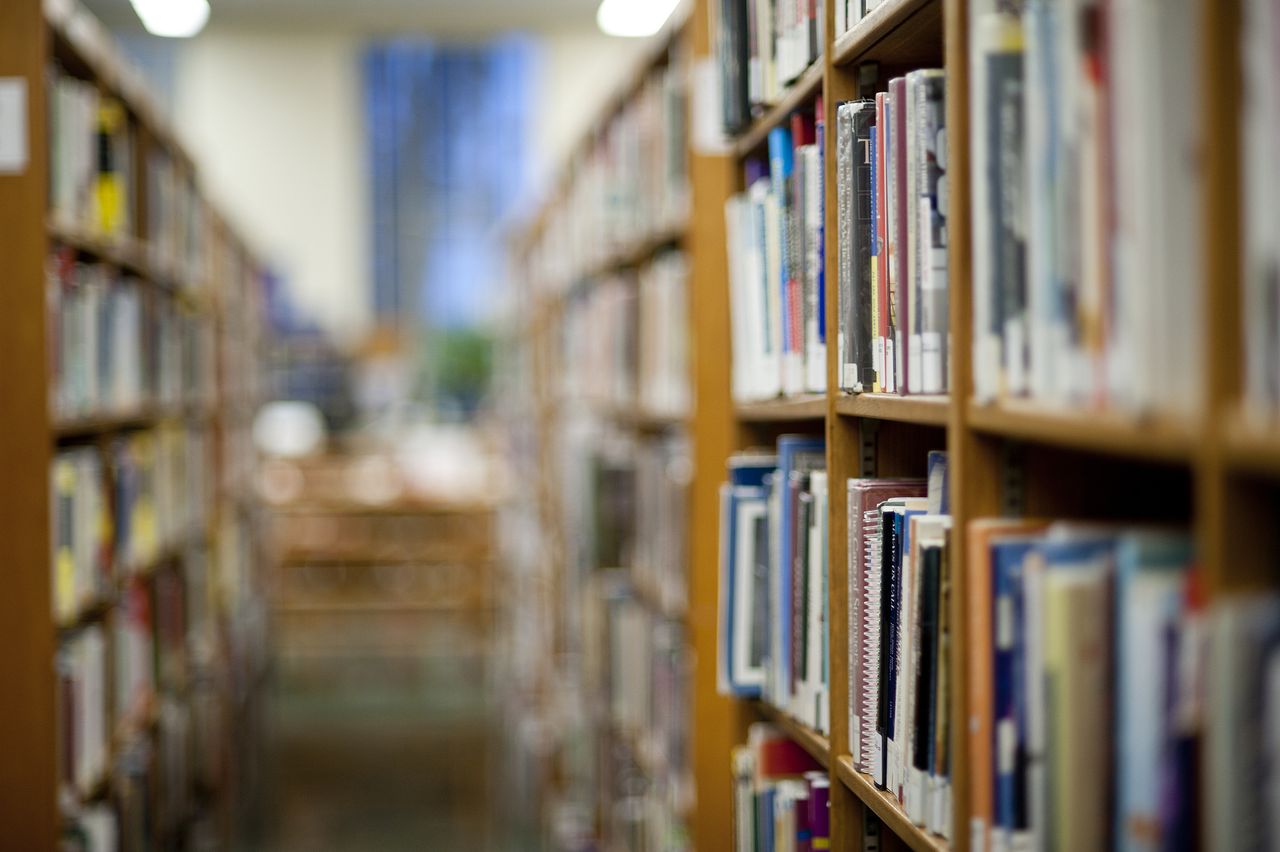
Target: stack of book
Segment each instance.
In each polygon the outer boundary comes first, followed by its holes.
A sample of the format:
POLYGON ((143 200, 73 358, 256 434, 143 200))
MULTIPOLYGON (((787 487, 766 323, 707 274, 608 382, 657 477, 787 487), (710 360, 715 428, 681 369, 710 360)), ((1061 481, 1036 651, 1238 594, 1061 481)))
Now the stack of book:
POLYGON ((1204 383, 1202 190, 1198 164, 1204 137, 1198 64, 1200 12, 1187 2, 1158 8, 1138 2, 1061 4, 1042 0, 989 11, 974 5, 972 93, 973 362, 975 394, 980 401, 1022 396, 1056 405, 1080 405, 1188 415, 1199 410, 1204 383))
POLYGON ((942 70, 924 69, 889 80, 888 89, 872 97, 838 105, 836 117, 838 232, 838 366, 842 391, 937 394, 948 390, 949 314, 946 167, 945 76, 942 70))
POLYGON ((733 353, 733 396, 739 403, 807 392, 824 393, 826 386, 826 347, 824 247, 823 110, 821 98, 812 112, 795 112, 788 127, 775 127, 768 135, 768 162, 747 160, 744 191, 725 202, 733 353))
POLYGON ((945 453, 930 453, 928 479, 848 479, 849 567, 849 674, 850 750, 855 766, 898 799, 910 820, 946 838, 951 832, 951 735, 948 716, 952 630, 949 615, 952 567, 945 453))
POLYGON ((794 852, 830 848, 829 787, 828 773, 796 744, 771 725, 756 722, 748 731, 748 744, 734 748, 731 756, 733 779, 733 849, 737 852, 794 852))
POLYGON ((729 132, 740 132, 748 125, 752 117, 779 100, 787 87, 820 59, 823 40, 824 3, 820 1, 796 2, 792 0, 719 0, 717 51, 723 90, 723 124, 729 132))
POLYGON ((738 454, 729 461, 730 480, 721 487, 721 526, 718 683, 722 693, 762 698, 821 734, 829 731, 829 671, 827 654, 829 631, 827 520, 828 490, 824 444, 820 438, 786 434, 778 439, 776 454, 759 452, 738 454))
POLYGON ((1250 409, 1269 418, 1280 412, 1280 237, 1275 226, 1280 219, 1280 171, 1274 167, 1275 152, 1280 149, 1280 12, 1268 0, 1248 0, 1243 5, 1241 56, 1244 81, 1241 89, 1243 150, 1242 164, 1244 268, 1243 321, 1241 330, 1244 343, 1245 393, 1250 409))

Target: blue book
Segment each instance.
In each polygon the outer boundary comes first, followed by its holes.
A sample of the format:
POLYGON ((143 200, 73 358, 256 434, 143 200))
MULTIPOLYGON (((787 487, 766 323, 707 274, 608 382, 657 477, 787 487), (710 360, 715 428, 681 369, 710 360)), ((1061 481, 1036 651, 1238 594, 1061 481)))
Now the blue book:
POLYGON ((1192 545, 1185 533, 1134 532, 1120 537, 1116 549, 1115 637, 1115 731, 1114 770, 1117 786, 1114 847, 1121 852, 1155 852, 1163 847, 1157 831, 1150 830, 1159 824, 1162 781, 1161 766, 1165 744, 1173 740, 1165 700, 1170 688, 1170 634, 1176 632, 1182 611, 1183 593, 1192 556, 1192 545))
POLYGON ((1039 541, 1035 538, 1018 538, 997 542, 991 548, 993 615, 993 665, 994 705, 993 710, 994 826, 1009 831, 1025 829, 1027 824, 1024 788, 1019 782, 1018 766, 1025 763, 1020 756, 1025 754, 1027 738, 1025 697, 1027 686, 1024 665, 1025 638, 1023 624, 1023 562, 1039 541))
POLYGON ((791 227, 790 219, 792 207, 790 192, 794 167, 794 155, 791 133, 787 127, 776 127, 768 134, 768 146, 772 187, 779 208, 780 244, 777 286, 782 306, 782 325, 783 353, 801 351, 801 343, 792 339, 791 324, 787 315, 787 287, 791 266, 791 252, 797 248, 790 245, 791 227))

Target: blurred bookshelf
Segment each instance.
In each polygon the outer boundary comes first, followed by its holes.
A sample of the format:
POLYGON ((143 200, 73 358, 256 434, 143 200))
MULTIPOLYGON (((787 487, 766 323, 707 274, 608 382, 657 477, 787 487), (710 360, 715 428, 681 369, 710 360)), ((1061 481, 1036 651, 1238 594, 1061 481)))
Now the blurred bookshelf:
POLYGON ((11 433, 4 455, 24 507, 7 513, 6 558, 23 565, 0 606, 8 655, 0 669, 7 695, 0 718, 10 759, 0 773, 8 840, 21 848, 54 848, 74 838, 132 848, 230 845, 258 799, 259 682, 264 668, 257 514, 245 481, 253 460, 249 422, 260 395, 260 269, 242 237, 204 200, 194 164, 163 121, 142 80, 95 19, 73 2, 20 1, 0 10, 5 82, 25 90, 19 120, 29 136, 25 162, 0 185, 0 206, 6 211, 3 241, 10 274, 3 334, 11 433))

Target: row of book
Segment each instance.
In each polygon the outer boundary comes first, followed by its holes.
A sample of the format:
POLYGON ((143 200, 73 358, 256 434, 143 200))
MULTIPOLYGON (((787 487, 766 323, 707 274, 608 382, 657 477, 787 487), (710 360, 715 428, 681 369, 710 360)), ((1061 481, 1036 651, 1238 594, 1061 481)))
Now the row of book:
POLYGON ((1199 66, 1186 58, 1199 54, 1199 10, 1188 4, 1157 8, 1140 2, 1109 3, 1098 0, 1031 0, 1019 5, 971 4, 973 140, 972 182, 974 379, 977 398, 1027 397, 1048 403, 1189 414, 1197 411, 1205 382, 1202 190, 1198 153, 1207 142, 1200 109, 1199 66))
POLYGON ((969 777, 973 838, 985 848, 1048 848, 1191 849, 1203 822, 1201 791, 1208 791, 1210 835, 1225 848, 1248 848, 1255 841, 1280 839, 1274 803, 1280 782, 1276 761, 1280 740, 1280 598, 1273 593, 1206 606, 1189 534, 1174 530, 994 519, 971 522, 965 607, 968 613, 969 777))
POLYGON ((192 285, 201 283, 205 218, 192 177, 167 153, 157 146, 141 147, 135 124, 121 100, 101 93, 95 84, 73 76, 54 66, 49 79, 50 182, 49 186, 51 217, 56 223, 111 240, 145 239, 149 262, 162 274, 192 285), (139 188, 145 192, 146 211, 145 224, 139 215, 139 188), (143 184, 139 185, 137 169, 143 165, 143 184))
POLYGON ((778 439, 776 452, 756 451, 737 454, 729 460, 729 479, 721 488, 719 591, 718 687, 724 694, 762 698, 820 733, 829 731, 828 489, 824 442, 819 438, 786 434, 778 439))
POLYGON ((795 112, 788 126, 774 128, 768 135, 768 163, 750 158, 745 165, 745 191, 728 198, 725 210, 729 272, 732 339, 732 388, 735 401, 744 402, 800 393, 826 391, 826 346, 824 244, 823 109, 820 97, 813 113, 795 112))
POLYGON ((638 337, 638 398, 641 411, 654 416, 677 418, 687 416, 692 408, 691 361, 689 351, 690 324, 689 319, 691 293, 688 283, 688 262, 684 253, 668 250, 640 269, 638 277, 638 337))
POLYGON ((177 638, 179 648, 167 647, 175 640, 164 635, 163 622, 182 622, 183 599, 153 599, 144 582, 134 582, 115 617, 110 622, 88 624, 62 637, 56 658, 60 805, 63 813, 66 848, 101 850, 146 848, 136 838, 154 837, 157 826, 176 826, 191 806, 193 726, 187 704, 174 698, 186 683, 163 684, 158 661, 168 654, 180 654, 186 635, 177 638))
POLYGON ((745 130, 753 117, 780 99, 786 88, 820 58, 823 41, 824 4, 819 0, 718 0, 717 53, 721 76, 723 125, 731 134, 745 130))
POLYGON ((561 336, 563 369, 561 383, 565 397, 614 412, 671 418, 685 417, 692 404, 689 350, 689 297, 687 260, 682 252, 664 251, 636 273, 625 272, 592 282, 568 299, 561 336))
POLYGON ((950 732, 948 722, 951 623, 947 612, 952 577, 945 453, 933 452, 929 456, 927 479, 851 479, 847 481, 849 544, 849 699, 850 751, 856 767, 897 798, 910 819, 934 833, 949 838, 951 826, 950 732))
POLYGON ((192 532, 203 524, 208 503, 208 443, 203 433, 167 426, 118 438, 105 452, 96 447, 78 447, 58 452, 51 465, 53 610, 59 624, 71 623, 85 610, 112 600, 118 583, 129 575, 155 567, 162 555, 187 542, 192 532))
POLYGON ((884 0, 827 0, 833 4, 834 22, 834 35, 836 39, 853 28, 861 19, 874 11, 884 0))
POLYGON ((731 756, 733 785, 733 849, 737 852, 800 852, 830 848, 830 784, 828 774, 807 753, 775 727, 766 723, 755 723, 749 728, 747 744, 734 748, 731 756))
POLYGON ((935 394, 948 391, 949 311, 947 212, 945 73, 938 69, 921 69, 890 80, 886 91, 836 107, 838 236, 838 358, 840 387, 844 391, 935 394))
POLYGON ((531 260, 543 284, 559 289, 568 288, 601 264, 659 236, 664 236, 683 226, 688 217, 690 198, 687 174, 688 98, 684 59, 674 50, 667 64, 653 70, 636 95, 627 102, 576 161, 560 199, 551 206, 531 260))
POLYGON ((134 170, 135 136, 122 103, 112 97, 102 95, 96 85, 60 72, 56 67, 49 78, 50 180, 50 209, 55 220, 83 227, 95 234, 116 237, 133 234, 136 222, 136 200, 134 170))
POLYGON ((1241 90, 1243 207, 1242 212, 1244 296, 1243 300, 1244 388, 1250 407, 1269 417, 1280 411, 1280 239, 1275 222, 1280 221, 1280 175, 1274 167, 1274 152, 1280 149, 1280 14, 1268 0, 1247 0, 1243 3, 1240 53, 1243 82, 1241 90))
POLYGON ((635 512, 636 537, 631 571, 634 584, 645 591, 663 612, 677 613, 686 610, 688 594, 688 573, 687 569, 689 492, 692 478, 692 456, 688 437, 677 434, 641 440, 636 447, 635 512))
POLYGON ((74 251, 65 248, 50 256, 47 287, 50 319, 51 405, 54 416, 62 420, 137 414, 151 407, 171 407, 186 402, 202 402, 213 382, 212 332, 206 324, 184 310, 174 298, 104 265, 77 262, 74 251))

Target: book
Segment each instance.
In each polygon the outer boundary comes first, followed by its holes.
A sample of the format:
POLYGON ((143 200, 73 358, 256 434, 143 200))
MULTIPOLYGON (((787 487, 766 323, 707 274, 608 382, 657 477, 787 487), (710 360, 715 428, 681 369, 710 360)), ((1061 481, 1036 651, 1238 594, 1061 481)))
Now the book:
POLYGON ((1195 155, 1208 143, 1196 109, 1202 97, 1194 65, 1172 59, 1195 52, 1198 17, 1191 4, 1175 3, 1155 8, 1139 1, 1066 3, 1030 0, 974 10, 971 97, 973 106, 974 373, 976 396, 985 402, 1021 396, 1052 405, 1187 415, 1198 409, 1205 380, 1201 280, 1205 237, 1195 212, 1202 206, 1203 180, 1195 155))
POLYGON ((889 81, 888 88, 871 99, 841 104, 837 111, 838 249, 838 311, 844 343, 839 359, 841 387, 845 392, 943 393, 947 390, 948 308, 946 225, 945 75, 937 69, 922 69, 889 81))
POLYGON ((1274 224, 1280 216, 1280 180, 1272 167, 1273 154, 1280 141, 1280 95, 1276 85, 1280 52, 1279 11, 1263 0, 1249 0, 1241 6, 1242 19, 1240 53, 1243 78, 1241 92, 1241 165, 1243 264, 1242 322, 1241 326, 1245 400, 1255 418, 1265 422, 1280 408, 1280 242, 1276 239, 1274 224))

